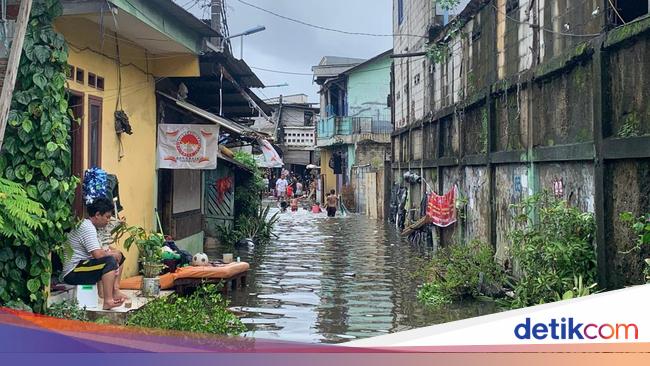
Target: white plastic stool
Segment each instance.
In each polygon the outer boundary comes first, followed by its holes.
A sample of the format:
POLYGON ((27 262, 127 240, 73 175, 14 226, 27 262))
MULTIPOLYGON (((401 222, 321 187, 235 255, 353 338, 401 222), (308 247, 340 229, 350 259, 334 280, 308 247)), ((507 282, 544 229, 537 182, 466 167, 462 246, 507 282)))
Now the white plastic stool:
POLYGON ((79 307, 82 308, 93 309, 97 308, 99 304, 99 300, 97 288, 96 284, 92 285, 76 285, 76 299, 79 307))

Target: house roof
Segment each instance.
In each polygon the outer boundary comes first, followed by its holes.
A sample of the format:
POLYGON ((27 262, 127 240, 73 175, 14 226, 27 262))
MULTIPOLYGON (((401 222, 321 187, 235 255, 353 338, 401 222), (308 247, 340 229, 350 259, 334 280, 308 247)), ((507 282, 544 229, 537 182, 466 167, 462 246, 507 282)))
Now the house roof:
POLYGON ((320 60, 319 66, 345 65, 357 64, 364 61, 366 59, 335 56, 325 56, 320 60))
POLYGON ((335 77, 349 69, 358 65, 366 61, 365 59, 331 56, 324 56, 318 65, 312 67, 312 70, 317 81, 332 77, 335 77))
POLYGON ((234 159, 228 157, 219 152, 217 154, 217 158, 230 164, 234 167, 239 169, 244 172, 251 174, 253 174, 253 171, 243 164, 234 159))
POLYGON ((158 90, 156 93, 170 100, 183 109, 214 123, 232 132, 234 132, 240 135, 259 135, 258 132, 250 128, 237 123, 226 118, 221 117, 211 113, 189 103, 180 100, 158 90))
POLYGON ((225 50, 224 52, 208 52, 201 57, 201 75, 208 75, 214 72, 213 64, 217 63, 222 64, 234 78, 238 80, 239 85, 245 88, 263 88, 264 84, 252 70, 244 60, 236 59, 229 51, 225 50))
POLYGON ((394 49, 390 49, 361 63, 343 72, 343 73, 348 75, 353 72, 356 71, 365 66, 384 57, 386 57, 392 54, 394 49))
POLYGON ((201 35, 213 37, 218 37, 222 35, 217 31, 201 20, 199 19, 172 0, 148 0, 167 12, 181 22, 201 35))

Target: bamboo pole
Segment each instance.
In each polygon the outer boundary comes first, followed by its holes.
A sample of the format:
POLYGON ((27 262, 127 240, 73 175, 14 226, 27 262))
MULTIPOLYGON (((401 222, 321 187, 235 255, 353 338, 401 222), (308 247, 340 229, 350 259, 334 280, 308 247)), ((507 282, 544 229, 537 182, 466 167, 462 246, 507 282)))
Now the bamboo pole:
POLYGON ((32 5, 32 0, 21 0, 18 16, 16 22, 16 31, 11 47, 6 70, 4 82, 0 96, 0 151, 4 140, 4 136, 13 93, 17 76, 19 64, 22 52, 23 45, 32 5))

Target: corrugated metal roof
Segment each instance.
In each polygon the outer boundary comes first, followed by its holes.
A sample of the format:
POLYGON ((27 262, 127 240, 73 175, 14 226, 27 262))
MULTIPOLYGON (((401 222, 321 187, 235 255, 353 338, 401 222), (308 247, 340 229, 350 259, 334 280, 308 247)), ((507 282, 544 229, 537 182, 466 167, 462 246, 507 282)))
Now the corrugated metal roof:
POLYGON ((366 61, 365 59, 331 56, 325 56, 320 61, 319 65, 313 66, 312 70, 316 79, 335 77, 344 72, 366 61))
POLYGON ((166 11, 187 26, 201 35, 215 37, 220 36, 219 32, 213 29, 208 25, 171 0, 150 0, 166 11))
POLYGON ((319 66, 338 65, 348 65, 357 64, 366 61, 366 59, 335 56, 325 56, 320 60, 319 66))
POLYGON ((157 90, 157 94, 169 99, 174 102, 180 107, 205 119, 212 122, 217 124, 224 128, 241 135, 244 134, 257 134, 257 132, 245 126, 243 126, 235 122, 219 116, 213 114, 189 103, 179 100, 164 93, 157 90))

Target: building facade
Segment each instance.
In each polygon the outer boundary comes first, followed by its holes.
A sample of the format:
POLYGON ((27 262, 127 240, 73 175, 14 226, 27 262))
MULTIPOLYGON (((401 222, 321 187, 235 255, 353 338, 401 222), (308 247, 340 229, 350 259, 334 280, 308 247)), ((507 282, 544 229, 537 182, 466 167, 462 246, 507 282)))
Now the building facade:
POLYGON ((328 192, 333 189, 342 194, 344 202, 349 208, 376 218, 384 217, 384 165, 390 146, 390 134, 393 128, 391 122, 391 110, 389 106, 391 58, 392 49, 370 59, 362 62, 355 61, 355 65, 331 63, 336 58, 326 57, 320 65, 314 67, 316 81, 321 87, 321 100, 326 103, 321 109, 321 114, 317 129, 317 145, 320 150, 322 182, 324 191, 328 192))
MULTIPOLYGON (((150 230, 156 227, 155 213, 157 196, 156 137, 156 80, 166 77, 199 76, 199 56, 203 39, 218 34, 171 1, 150 1, 136 0, 107 2, 99 1, 78 2, 63 0, 64 14, 55 21, 55 29, 65 37, 69 50, 69 63, 71 71, 68 80, 69 104, 79 122, 72 131, 72 173, 83 179, 84 170, 97 166, 118 177, 120 184, 120 200, 125 210, 120 214, 127 217, 129 225, 138 225, 150 230), (119 133, 115 127, 115 113, 119 110, 125 111, 134 134, 119 133), (114 18, 100 15, 114 13, 114 18)), ((135 275, 138 271, 137 249, 128 251, 123 276, 135 275)), ((77 214, 83 215, 80 189, 77 198, 77 214)))

